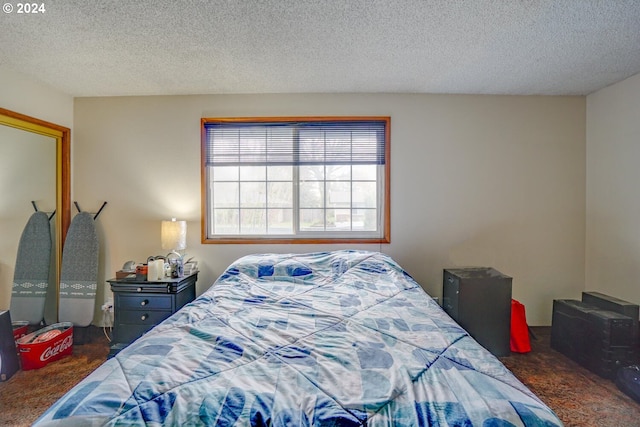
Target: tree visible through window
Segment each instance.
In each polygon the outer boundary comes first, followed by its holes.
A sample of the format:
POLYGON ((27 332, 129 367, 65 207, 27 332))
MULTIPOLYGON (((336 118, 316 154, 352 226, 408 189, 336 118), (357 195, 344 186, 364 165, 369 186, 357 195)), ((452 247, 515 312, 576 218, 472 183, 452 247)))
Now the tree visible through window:
POLYGON ((203 241, 207 243, 276 242, 322 243, 327 242, 389 242, 389 118, 348 118, 202 119, 203 225, 206 231, 203 241))

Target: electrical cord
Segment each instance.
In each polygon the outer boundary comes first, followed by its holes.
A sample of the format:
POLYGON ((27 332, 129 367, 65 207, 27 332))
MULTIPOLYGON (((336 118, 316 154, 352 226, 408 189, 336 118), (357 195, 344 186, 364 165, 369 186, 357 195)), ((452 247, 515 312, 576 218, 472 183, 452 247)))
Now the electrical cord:
POLYGON ((110 303, 106 303, 102 306, 103 312, 103 332, 108 341, 111 342, 110 334, 112 334, 113 325, 112 324, 112 318, 111 314, 114 306, 110 303), (107 327, 109 328, 109 332, 107 332, 107 327))

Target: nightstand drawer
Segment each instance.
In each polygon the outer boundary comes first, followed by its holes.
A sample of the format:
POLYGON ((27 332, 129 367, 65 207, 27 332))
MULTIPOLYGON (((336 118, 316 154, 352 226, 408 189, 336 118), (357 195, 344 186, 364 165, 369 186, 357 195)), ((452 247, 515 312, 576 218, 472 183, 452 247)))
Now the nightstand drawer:
POLYGON ((164 295, 136 294, 118 294, 117 298, 119 303, 118 305, 120 310, 171 310, 172 306, 172 299, 169 295, 163 296, 164 295))
POLYGON ((152 326, 161 322, 172 314, 171 310, 164 311, 142 310, 120 310, 117 314, 116 322, 119 324, 139 324, 152 326))

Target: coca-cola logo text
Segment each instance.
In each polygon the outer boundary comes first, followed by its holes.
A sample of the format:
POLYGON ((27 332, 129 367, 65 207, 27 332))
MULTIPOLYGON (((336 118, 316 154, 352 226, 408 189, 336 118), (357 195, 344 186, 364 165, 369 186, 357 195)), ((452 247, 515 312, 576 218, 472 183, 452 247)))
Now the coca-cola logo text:
POLYGON ((40 357, 40 360, 43 362, 60 353, 72 346, 73 342, 73 336, 68 336, 63 340, 55 343, 44 351, 40 357))

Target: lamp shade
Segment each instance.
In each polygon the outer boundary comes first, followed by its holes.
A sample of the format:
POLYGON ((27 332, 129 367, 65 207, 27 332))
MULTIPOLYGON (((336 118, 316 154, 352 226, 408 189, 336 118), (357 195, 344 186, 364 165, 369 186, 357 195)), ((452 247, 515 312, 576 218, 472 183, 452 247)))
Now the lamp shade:
POLYGON ((175 250, 182 250, 186 248, 186 240, 187 226, 186 221, 176 221, 175 218, 170 221, 162 221, 161 230, 162 249, 175 250))

